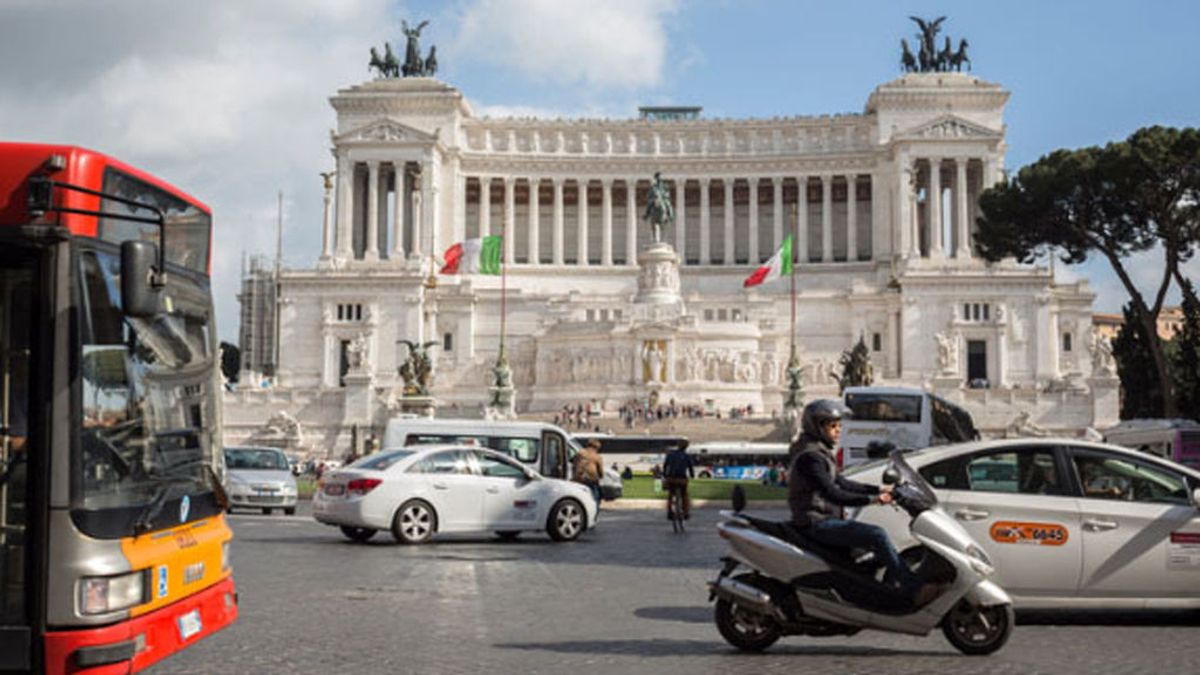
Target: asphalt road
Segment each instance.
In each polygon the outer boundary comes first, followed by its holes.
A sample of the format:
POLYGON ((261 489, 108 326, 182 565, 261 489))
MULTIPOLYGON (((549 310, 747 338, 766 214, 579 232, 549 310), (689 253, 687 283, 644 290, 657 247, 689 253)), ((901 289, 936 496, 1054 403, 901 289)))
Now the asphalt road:
POLYGON ((1023 614, 1009 645, 990 657, 961 657, 937 631, 925 638, 865 632, 849 638, 784 638, 764 655, 745 655, 727 646, 715 629, 704 583, 715 575, 723 546, 715 534, 716 510, 696 510, 687 535, 673 535, 665 517, 657 511, 604 511, 599 528, 572 544, 555 544, 544 535, 527 535, 510 544, 484 537, 448 539, 420 547, 401 546, 381 534, 366 545, 347 542, 337 530, 311 521, 305 504, 297 517, 234 515, 233 565, 241 599, 238 623, 158 665, 155 673, 613 673, 864 673, 1160 673, 1200 673, 1200 643, 1196 613, 1110 614, 1023 614))

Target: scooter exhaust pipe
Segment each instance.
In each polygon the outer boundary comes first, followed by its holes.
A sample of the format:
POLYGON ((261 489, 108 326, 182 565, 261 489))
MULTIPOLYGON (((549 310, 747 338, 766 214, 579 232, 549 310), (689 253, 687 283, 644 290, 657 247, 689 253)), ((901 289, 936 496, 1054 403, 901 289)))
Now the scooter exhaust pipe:
POLYGON ((739 606, 771 616, 778 616, 779 612, 773 603, 769 594, 757 588, 727 577, 723 577, 713 582, 709 582, 709 588, 717 596, 737 603, 739 606))

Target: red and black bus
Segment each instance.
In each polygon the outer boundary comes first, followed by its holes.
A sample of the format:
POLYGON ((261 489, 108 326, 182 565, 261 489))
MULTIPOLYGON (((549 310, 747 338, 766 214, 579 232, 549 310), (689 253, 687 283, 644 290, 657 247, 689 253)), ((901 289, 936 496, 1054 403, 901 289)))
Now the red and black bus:
POLYGON ((220 486, 221 463, 218 353, 210 279, 212 220, 208 207, 163 181, 103 154, 72 146, 0 143, 0 671, 123 673, 139 670, 234 622, 238 600, 229 563, 230 530, 225 519, 226 496, 220 486))

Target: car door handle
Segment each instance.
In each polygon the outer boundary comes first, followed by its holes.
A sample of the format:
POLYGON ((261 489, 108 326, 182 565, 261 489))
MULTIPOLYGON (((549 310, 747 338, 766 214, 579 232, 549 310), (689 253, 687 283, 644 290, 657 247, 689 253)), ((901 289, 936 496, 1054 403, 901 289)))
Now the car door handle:
POLYGON ((964 508, 955 512, 955 517, 964 521, 978 521, 986 518, 991 514, 987 511, 981 511, 968 508, 964 508))
POLYGON ((500 492, 499 488, 495 487, 490 487, 486 489, 486 492, 490 494, 497 494, 500 492))
POLYGON ((1083 522, 1083 527, 1085 531, 1094 532, 1099 532, 1112 530, 1117 528, 1119 525, 1116 521, 1093 519, 1088 519, 1083 522))
POLYGON ((444 490, 448 489, 448 485, 444 483, 436 482, 432 484, 434 488, 440 490, 444 490))

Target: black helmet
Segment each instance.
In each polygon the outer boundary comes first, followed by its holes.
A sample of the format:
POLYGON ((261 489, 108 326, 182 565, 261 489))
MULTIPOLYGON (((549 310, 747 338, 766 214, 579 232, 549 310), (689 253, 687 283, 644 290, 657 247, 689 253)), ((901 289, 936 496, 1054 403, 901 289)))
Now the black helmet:
POLYGON ((840 400, 830 399, 818 399, 807 404, 803 411, 801 423, 802 431, 811 436, 831 444, 831 440, 824 435, 823 425, 829 421, 840 420, 851 417, 851 412, 840 400))

